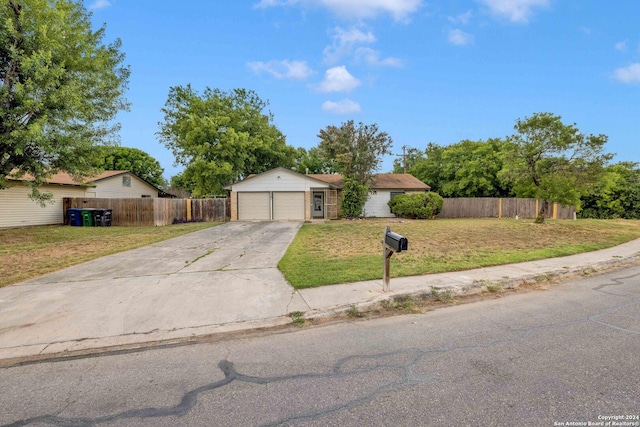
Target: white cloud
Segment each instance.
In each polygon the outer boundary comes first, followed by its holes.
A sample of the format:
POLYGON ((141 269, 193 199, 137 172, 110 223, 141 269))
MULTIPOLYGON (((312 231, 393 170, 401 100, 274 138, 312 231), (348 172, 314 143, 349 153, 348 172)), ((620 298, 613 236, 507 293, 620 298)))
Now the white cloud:
POLYGON ((473 35, 465 32, 459 29, 456 29, 449 31, 448 40, 451 44, 459 46, 464 46, 473 43, 473 35))
POLYGON ((361 85, 361 82, 350 74, 347 70, 345 66, 337 66, 326 70, 324 79, 318 86, 318 90, 325 93, 332 92, 349 92, 361 85))
POLYGON ((640 83, 640 63, 635 63, 625 67, 618 68, 614 72, 614 78, 620 82, 629 84, 640 83))
POLYGON ((627 41, 625 40, 626 41, 622 41, 615 44, 614 47, 616 50, 624 52, 627 51, 627 41))
POLYGON ((534 9, 547 7, 549 4, 549 0, 475 0, 478 2, 488 7, 491 13, 501 17, 506 18, 512 22, 521 23, 526 23, 534 13, 534 9))
POLYGON ((333 41, 332 45, 326 47, 323 52, 325 60, 330 63, 334 63, 351 54, 356 45, 375 43, 376 39, 375 35, 370 32, 364 32, 356 28, 353 28, 349 30, 344 30, 339 27, 335 27, 332 37, 333 41))
POLYGON ((358 103, 347 98, 337 102, 327 101, 322 104, 322 109, 324 112, 336 114, 350 114, 357 113, 361 111, 361 107, 358 103))
POLYGON ((591 35, 593 31, 592 30, 591 28, 585 26, 581 26, 580 29, 585 35, 591 35))
POLYGON ((459 24, 466 25, 468 24, 472 16, 472 12, 473 11, 469 10, 468 11, 462 14, 458 15, 454 17, 448 17, 449 21, 455 24, 459 24))
POLYGON ((372 48, 365 47, 361 47, 356 50, 355 55, 357 60, 362 61, 369 65, 374 66, 385 66, 396 67, 398 68, 403 66, 402 60, 394 57, 389 57, 382 59, 380 57, 380 53, 372 48))
POLYGON ((323 7, 335 14, 345 18, 366 19, 374 18, 380 15, 386 14, 390 15, 397 21, 405 21, 422 6, 424 0, 261 0, 253 6, 259 8, 264 8, 282 6, 296 6, 323 7))
POLYGON ((268 62, 263 62, 259 61, 255 62, 249 62, 248 65, 256 74, 265 73, 269 74, 278 79, 285 79, 304 80, 314 73, 305 61, 296 61, 282 60, 280 61, 272 60, 268 62))
POLYGON ((94 10, 96 10, 104 8, 111 6, 111 2, 108 0, 95 0, 89 7, 89 9, 94 10))

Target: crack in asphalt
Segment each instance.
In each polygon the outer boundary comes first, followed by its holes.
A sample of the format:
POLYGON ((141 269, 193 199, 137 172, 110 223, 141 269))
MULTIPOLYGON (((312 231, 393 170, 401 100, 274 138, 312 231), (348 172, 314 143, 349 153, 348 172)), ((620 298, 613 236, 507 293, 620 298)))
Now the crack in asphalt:
MULTIPOLYGON (((302 373, 290 375, 261 377, 239 373, 232 362, 228 360, 230 355, 228 350, 226 357, 218 363, 218 368, 225 378, 191 390, 185 393, 177 405, 157 408, 152 407, 127 410, 119 413, 97 417, 85 417, 73 418, 56 415, 44 415, 16 421, 5 426, 17 427, 37 423, 44 423, 57 426, 91 426, 109 422, 137 418, 144 419, 186 415, 194 408, 201 394, 224 388, 234 382, 262 385, 269 385, 291 381, 315 379, 333 380, 353 378, 357 375, 388 371, 399 373, 400 380, 388 379, 367 392, 335 404, 290 415, 261 425, 268 426, 290 425, 297 422, 318 420, 334 412, 351 409, 369 403, 386 392, 400 387, 441 381, 436 373, 428 375, 415 375, 415 368, 430 356, 446 354, 450 352, 472 352, 510 343, 522 342, 546 330, 561 329, 580 323, 593 323, 625 333, 640 334, 640 331, 632 330, 599 320, 603 316, 611 315, 640 303, 640 299, 615 306, 597 314, 567 322, 538 325, 525 328, 514 328, 504 324, 506 337, 491 339, 487 337, 484 342, 471 345, 461 345, 466 341, 479 338, 477 334, 451 339, 445 344, 439 347, 427 349, 412 349, 366 355, 352 355, 337 360, 330 372, 318 373, 302 373)), ((481 361, 475 361, 471 365, 482 374, 499 381, 505 378, 505 374, 494 366, 481 361)), ((623 285, 623 280, 638 277, 640 273, 625 277, 612 278, 610 283, 605 283, 597 286, 592 290, 618 296, 602 290, 604 287, 623 285)))
MULTIPOLYGON (((597 314, 589 317, 588 320, 594 323, 616 330, 624 332, 629 333, 640 335, 640 331, 630 329, 615 325, 604 321, 598 320, 601 317, 614 314, 622 310, 632 306, 640 306, 640 301, 635 301, 621 306, 615 307, 602 313, 597 314)), ((638 312, 638 310, 635 311, 638 312)))
MULTIPOLYGON (((605 293, 610 295, 621 296, 620 294, 613 293, 601 290, 606 287, 613 286, 619 286, 624 284, 623 280, 627 279, 631 279, 640 276, 640 272, 635 274, 618 278, 611 278, 609 283, 605 283, 600 285, 593 288, 592 289, 599 292, 605 293)), ((627 294, 623 294, 622 296, 627 296, 627 294)))
MULTIPOLYGON (((191 390, 184 394, 177 405, 158 408, 153 407, 128 410, 115 414, 92 418, 70 418, 57 415, 45 415, 17 421, 5 426, 15 427, 38 423, 44 423, 57 426, 91 426, 104 423, 135 418, 156 418, 172 416, 184 416, 194 408, 201 394, 220 389, 234 382, 262 385, 266 386, 293 381, 316 379, 330 380, 355 379, 358 375, 384 372, 396 373, 399 379, 395 380, 389 379, 367 392, 335 404, 295 414, 262 424, 264 426, 280 426, 300 422, 317 420, 337 411, 348 410, 366 404, 390 390, 405 386, 437 382, 441 380, 436 373, 425 375, 415 375, 415 368, 421 363, 428 363, 427 357, 455 352, 468 352, 481 351, 495 346, 523 341, 533 337, 542 331, 554 329, 563 329, 578 323, 593 321, 593 318, 625 308, 632 304, 624 304, 590 317, 562 323, 540 325, 524 328, 506 328, 507 336, 492 339, 488 336, 486 341, 475 344, 463 345, 465 341, 477 339, 479 334, 450 339, 444 346, 428 349, 412 349, 366 355, 353 355, 338 359, 329 372, 317 373, 303 373, 280 376, 256 376, 239 373, 232 362, 228 360, 230 353, 218 363, 218 368, 225 378, 191 390)), ((500 371, 499 367, 477 360, 472 367, 491 380, 504 381, 510 374, 500 371)), ((614 328, 620 331, 638 333, 621 328, 614 328)))

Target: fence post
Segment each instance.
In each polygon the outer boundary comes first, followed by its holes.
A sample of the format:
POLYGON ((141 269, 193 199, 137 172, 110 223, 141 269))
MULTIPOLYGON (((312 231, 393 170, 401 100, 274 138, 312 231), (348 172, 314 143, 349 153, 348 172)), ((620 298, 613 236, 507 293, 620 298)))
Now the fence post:
POLYGON ((186 199, 186 219, 187 221, 191 221, 192 212, 191 211, 192 206, 191 205, 191 199, 187 198, 189 199, 186 199))

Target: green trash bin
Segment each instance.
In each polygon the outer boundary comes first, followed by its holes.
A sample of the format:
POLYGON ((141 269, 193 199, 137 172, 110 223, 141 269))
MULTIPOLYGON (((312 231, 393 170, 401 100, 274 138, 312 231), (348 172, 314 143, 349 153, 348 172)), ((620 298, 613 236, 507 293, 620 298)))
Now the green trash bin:
POLYGON ((84 226, 94 226, 93 215, 94 208, 84 208, 81 210, 82 224, 84 226))

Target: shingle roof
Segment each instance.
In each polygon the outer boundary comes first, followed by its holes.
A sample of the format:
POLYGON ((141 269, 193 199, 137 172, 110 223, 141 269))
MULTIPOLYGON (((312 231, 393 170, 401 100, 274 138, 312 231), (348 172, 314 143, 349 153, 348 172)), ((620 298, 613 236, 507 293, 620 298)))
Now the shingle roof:
MULTIPOLYGON (((81 186, 85 185, 81 182, 75 181, 71 175, 67 173, 63 172, 59 172, 44 181, 48 184, 63 185, 81 186)), ((33 181, 34 177, 29 174, 25 174, 20 177, 12 177, 12 174, 10 174, 6 177, 10 180, 19 181, 33 181)))
MULTIPOLYGON (((84 182, 76 182, 70 174, 63 172, 59 172, 55 174, 50 178, 46 179, 44 183, 55 185, 68 185, 72 186, 95 187, 95 182, 127 173, 135 176, 157 190, 162 197, 169 196, 174 197, 174 196, 155 186, 142 178, 127 170, 108 170, 110 171, 105 171, 98 175, 86 179, 84 182)), ((30 174, 26 174, 19 178, 11 177, 11 173, 6 177, 10 180, 19 181, 33 181, 34 177, 30 174)))
MULTIPOLYGON (((409 174, 379 174, 374 177, 374 184, 370 186, 373 189, 397 189, 410 190, 425 191, 430 189, 431 187, 409 174)), ((343 188, 344 183, 342 175, 338 174, 309 174, 310 177, 335 185, 340 188, 343 188)))
POLYGON ((310 178, 317 181, 321 181, 327 183, 331 186, 334 185, 330 182, 325 180, 317 179, 316 175, 308 174, 302 174, 286 168, 282 167, 276 167, 276 168, 263 172, 259 174, 249 174, 246 178, 224 187, 225 189, 230 190, 232 186, 250 180, 258 178, 266 174, 273 173, 279 171, 286 173, 292 174, 296 176, 310 178))
MULTIPOLYGON (((63 172, 59 172, 44 181, 48 184, 62 185, 85 186, 99 180, 126 173, 131 173, 125 170, 121 170, 119 171, 106 171, 96 176, 88 178, 82 182, 76 181, 69 173, 63 172)), ((13 178, 10 173, 7 179, 19 181, 33 181, 34 177, 30 174, 26 174, 19 178, 13 178)))

